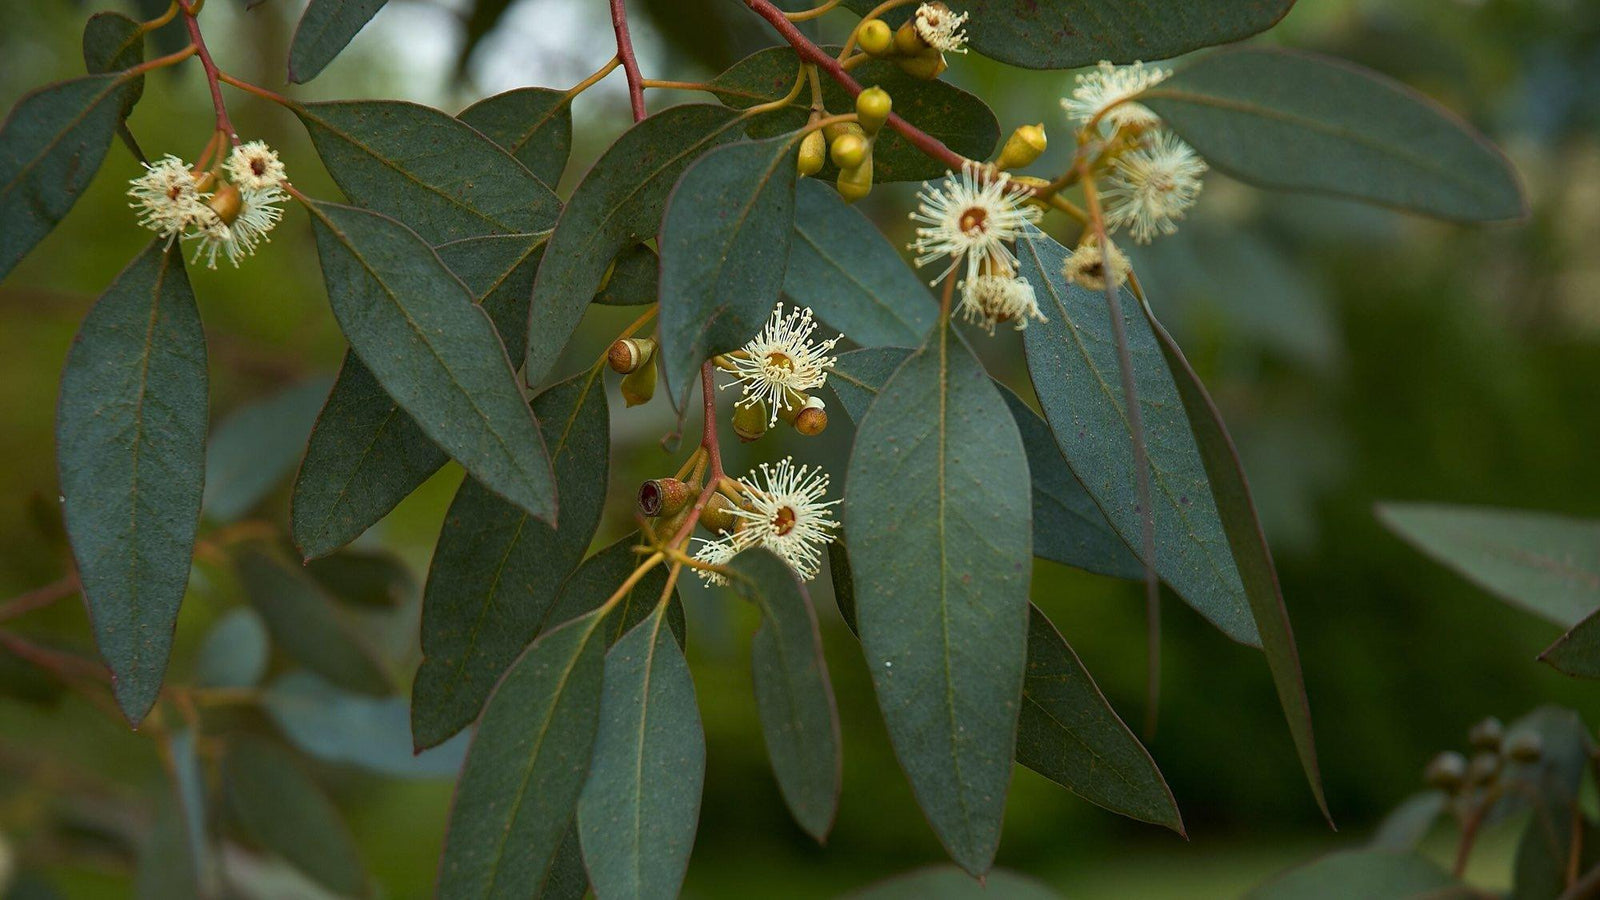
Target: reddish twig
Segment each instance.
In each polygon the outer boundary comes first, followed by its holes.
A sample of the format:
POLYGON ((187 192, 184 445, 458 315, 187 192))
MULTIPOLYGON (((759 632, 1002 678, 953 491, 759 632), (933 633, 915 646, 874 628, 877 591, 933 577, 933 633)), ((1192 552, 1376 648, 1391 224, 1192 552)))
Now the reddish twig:
POLYGON ((77 592, 80 584, 77 574, 71 574, 56 581, 18 596, 0 606, 0 621, 5 621, 50 605, 77 592))
POLYGON ((635 54, 630 36, 624 0, 611 0, 610 5, 618 56, 624 70, 628 86, 633 117, 635 122, 642 121, 647 115, 643 91, 643 81, 635 54))
POLYGON ((705 452, 709 461, 709 470, 706 482, 699 495, 691 512, 676 534, 671 537, 667 546, 677 546, 689 536, 711 496, 716 492, 721 481, 726 478, 720 453, 720 445, 716 427, 714 364, 708 360, 702 367, 702 381, 704 420, 701 447, 705 452))
POLYGON ((197 11, 192 0, 176 0, 184 15, 184 21, 203 67, 213 101, 216 120, 216 128, 226 134, 231 142, 238 143, 237 132, 228 115, 220 89, 219 71, 210 54, 197 22, 197 11))

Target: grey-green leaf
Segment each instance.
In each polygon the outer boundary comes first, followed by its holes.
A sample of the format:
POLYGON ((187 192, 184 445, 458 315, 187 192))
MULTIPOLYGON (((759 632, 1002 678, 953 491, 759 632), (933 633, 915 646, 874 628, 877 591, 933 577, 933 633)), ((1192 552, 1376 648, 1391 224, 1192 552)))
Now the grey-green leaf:
MULTIPOLYGON (((637 531, 617 540, 585 560, 563 585, 554 606, 545 617, 547 628, 552 628, 599 608, 624 582, 644 558, 636 549, 643 540, 637 531)), ((614 644, 652 611, 665 590, 667 579, 667 568, 658 566, 649 571, 619 599, 605 626, 608 646, 614 644)), ((675 588, 668 610, 668 622, 681 648, 684 644, 686 627, 682 605, 675 588)))
POLYGON ((997 846, 1011 772, 1027 650, 1028 590, 1031 572, 1031 507, 1027 459, 1015 424, 982 366, 950 328, 940 324, 922 347, 895 371, 861 421, 849 462, 843 518, 854 575, 860 635, 889 735, 921 806, 953 860, 975 876, 989 870, 997 846))
POLYGON ((1017 761, 1107 810, 1185 833, 1175 799, 1151 756, 1108 703, 1071 647, 1042 612, 1031 606, 1028 633, 1027 669, 1016 747, 1017 761))
POLYGON ((275 644, 314 672, 345 688, 367 694, 380 695, 391 693, 393 687, 370 647, 337 615, 332 602, 305 573, 290 568, 284 561, 262 550, 252 548, 239 551, 235 561, 246 597, 265 622, 275 644))
POLYGON ((358 849, 333 803, 287 752, 258 738, 236 737, 225 758, 223 780, 230 810, 252 837, 328 889, 344 895, 358 895, 366 890, 367 878, 358 849))
POLYGON ((629 129, 600 157, 574 191, 552 235, 533 290, 524 378, 533 385, 541 382, 548 376, 618 252, 657 235, 667 197, 685 168, 711 148, 738 138, 740 121, 735 113, 717 105, 676 106, 651 116, 629 129))
POLYGON ((289 741, 308 755, 335 764, 351 765, 389 776, 409 778, 455 778, 467 753, 468 738, 464 735, 421 753, 413 752, 408 704, 400 697, 376 698, 346 691, 307 671, 295 670, 276 678, 262 695, 262 707, 289 741))
POLYGON ((70 349, 62 378, 56 425, 57 453, 64 518, 101 655, 111 670, 117 702, 131 723, 137 725, 156 701, 168 660, 178 611, 185 591, 198 527, 203 484, 208 397, 205 341, 194 297, 180 257, 156 241, 133 260, 90 311, 70 349))
POLYGON ((599 722, 606 657, 603 615, 597 610, 545 634, 535 641, 507 672, 486 707, 459 782, 441 862, 438 893, 441 898, 530 897, 548 877, 570 825, 587 776, 599 722))
POLYGON ((313 378, 289 387, 258 402, 240 408, 223 419, 213 431, 207 452, 203 507, 209 518, 218 522, 230 522, 249 512, 292 470, 299 459, 330 384, 326 378, 313 378))
POLYGON ((645 244, 634 244, 617 254, 610 271, 593 302, 604 305, 619 306, 635 306, 656 303, 659 296, 659 258, 655 250, 645 244))
POLYGON ((1235 48, 1211 54, 1182 67, 1174 76, 1142 94, 1140 98, 1217 169, 1245 182, 1268 187, 1339 195, 1456 221, 1489 221, 1522 218, 1528 210, 1516 175, 1508 160, 1478 132, 1428 98, 1380 74, 1329 57, 1271 48, 1235 48))
POLYGON ((588 370, 550 387, 533 402, 551 453, 566 511, 559 528, 551 528, 469 479, 463 483, 448 513, 434 554, 423 602, 421 641, 424 656, 413 686, 412 726, 417 748, 436 745, 475 721, 499 678, 545 626, 563 580, 578 566, 598 524, 605 497, 609 443, 608 413, 603 382, 597 372, 588 370))
POLYGON ((321 203, 309 206, 330 304, 353 349, 387 392, 439 447, 443 448, 485 486, 546 522, 556 520, 555 485, 544 443, 487 313, 473 304, 469 291, 413 232, 386 216, 356 208, 321 203))
POLYGON ((578 826, 584 859, 597 896, 609 898, 674 898, 681 887, 697 827, 705 769, 705 740, 689 668, 666 622, 666 604, 657 604, 651 613, 613 645, 606 656, 599 726, 588 777, 578 802, 578 826))
POLYGON ((815 179, 803 179, 797 186, 793 233, 782 290, 797 303, 812 308, 817 316, 860 346, 915 346, 934 324, 938 309, 927 289, 884 236, 862 213, 842 202, 835 189, 815 179))
POLYGON ((348 44, 367 23, 385 4, 387 0, 310 0, 296 27, 290 48, 288 66, 288 80, 292 83, 304 83, 316 77, 348 44))
POLYGON ((539 87, 522 87, 481 99, 458 114, 457 118, 481 132, 520 162, 545 184, 553 187, 557 185, 567 164, 572 144, 572 124, 571 99, 565 92, 539 87))
POLYGON ((659 333, 662 372, 676 408, 684 410, 701 365, 708 357, 740 347, 758 332, 778 299, 793 231, 796 174, 794 137, 788 136, 757 142, 743 142, 709 151, 684 173, 668 202, 661 226, 660 248, 661 260, 659 333))
POLYGON ((1375 850, 1349 850, 1330 854, 1291 870, 1256 888, 1246 895, 1249 900, 1343 900, 1358 897, 1368 900, 1464 900, 1478 895, 1455 882, 1433 862, 1417 854, 1375 850))
POLYGON ((76 78, 42 87, 19 99, 0 128, 0 278, 4 277, 67 213, 95 176, 135 91, 135 80, 110 73, 76 78))
POLYGON ((1540 654, 1540 660, 1568 675, 1586 678, 1600 678, 1600 612, 1591 615, 1578 623, 1540 654))
POLYGON ((1410 851, 1416 848, 1432 829, 1435 823, 1448 807, 1450 796, 1441 791, 1430 790, 1412 795, 1389 812, 1380 823, 1369 843, 1372 849, 1396 851, 1410 851))
POLYGON ((391 609, 401 606, 413 593, 416 586, 411 571, 399 557, 382 551, 347 550, 305 563, 307 571, 326 590, 338 599, 359 607, 391 609))
POLYGON ((202 687, 225 688, 247 688, 256 686, 265 674, 269 660, 270 646, 267 629, 261 617, 248 607, 239 607, 228 612, 208 631, 202 643, 195 662, 195 683, 202 687))
POLYGON ((784 800, 797 822, 816 840, 824 842, 837 814, 842 778, 841 736, 837 712, 814 608, 804 587, 786 563, 766 550, 752 550, 739 554, 733 566, 744 577, 733 582, 761 611, 763 622, 752 638, 753 684, 766 748, 784 800))
MULTIPOLYGON (((82 40, 82 51, 87 72, 91 75, 122 72, 142 62, 144 58, 144 33, 134 19, 113 10, 94 13, 86 22, 82 40)), ((120 116, 125 119, 142 96, 144 77, 140 75, 131 79, 120 116)), ((136 158, 143 159, 143 154, 123 122, 118 124, 118 132, 136 158)))
POLYGON ((552 228, 561 210, 560 201, 548 187, 512 157, 477 130, 436 109, 402 101, 354 100, 309 103, 292 107, 306 127, 328 171, 351 202, 402 221, 431 245, 490 234, 532 233, 552 228))
MULTIPOLYGON (((1029 372, 1046 419, 1068 465, 1130 548, 1140 544, 1141 517, 1137 505, 1131 436, 1125 414, 1118 363, 1105 297, 1066 282, 1061 273, 1068 251, 1040 231, 1031 230, 1017 245, 1021 274, 1033 284, 1046 322, 1036 322, 1023 332, 1029 372)), ((1183 403, 1156 339, 1130 294, 1124 297, 1125 328, 1142 408, 1151 473, 1157 573, 1181 598, 1235 640, 1256 646, 1260 639, 1183 403)))

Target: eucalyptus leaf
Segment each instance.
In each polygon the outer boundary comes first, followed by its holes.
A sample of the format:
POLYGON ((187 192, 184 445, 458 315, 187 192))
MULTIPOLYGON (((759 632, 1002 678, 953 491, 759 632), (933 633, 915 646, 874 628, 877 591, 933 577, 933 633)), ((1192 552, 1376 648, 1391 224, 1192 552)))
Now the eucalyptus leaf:
MULTIPOLYGON (((82 39, 82 49, 86 70, 90 75, 122 72, 143 62, 145 33, 134 19, 115 11, 103 11, 92 14, 86 23, 82 39)), ((142 96, 144 79, 142 75, 132 78, 120 116, 124 121, 142 96)), ((142 160, 145 156, 123 120, 116 125, 118 134, 136 158, 142 160)))
POLYGON ((657 302, 659 295, 659 258, 654 249, 644 244, 636 244, 618 253, 611 268, 593 302, 604 305, 617 306, 629 306, 646 305, 657 302))
POLYGON ((229 611, 208 631, 200 647, 195 664, 195 680, 198 686, 214 688, 249 688, 259 684, 266 671, 269 662, 270 644, 266 625, 260 616, 248 607, 240 607, 229 611))
POLYGON ((211 833, 206 781, 197 745, 197 736, 193 730, 186 728, 173 731, 166 743, 178 806, 182 814, 183 832, 188 844, 188 857, 196 881, 208 893, 215 893, 218 872, 214 841, 211 833))
POLYGON ((331 383, 325 378, 311 378, 228 414, 213 430, 207 451, 203 507, 209 518, 220 523, 238 519, 265 498, 296 465, 331 383))
POLYGON ((1356 897, 1371 900, 1464 900, 1478 895, 1453 880, 1433 862, 1417 854, 1377 850, 1351 850, 1332 853, 1283 874, 1246 894, 1247 900, 1343 900, 1356 897))
POLYGON ((68 354, 61 385, 56 424, 57 455, 64 517, 101 657, 111 670, 116 701, 132 725, 139 724, 156 700, 169 657, 175 623, 188 580, 202 498, 208 397, 205 340, 194 298, 180 256, 155 241, 125 268, 87 315, 68 354))
POLYGON ((1025 670, 1028 596, 1032 552, 1028 465, 1017 427, 982 365, 942 323, 923 346, 895 371, 861 421, 849 462, 843 519, 854 576, 861 639, 892 743, 924 812, 954 861, 976 876, 988 870, 997 846, 1011 770, 1025 670))
POLYGON ((373 650, 336 614, 331 601, 310 578, 264 550, 249 548, 238 552, 235 562, 246 597, 265 622, 275 644, 310 669, 344 688, 370 695, 392 694, 393 686, 373 650))
MULTIPOLYGON (((643 538, 637 531, 619 539, 587 558, 562 585, 558 599, 545 617, 544 629, 550 629, 589 613, 604 604, 645 558, 637 551, 643 538)), ((668 575, 665 567, 657 566, 649 571, 622 595, 605 625, 607 645, 612 645, 650 613, 665 591, 668 575)), ((680 647, 685 644, 686 624, 680 599, 675 588, 668 605, 668 623, 680 647)))
POLYGON ((552 187, 557 185, 567 164, 572 144, 572 122, 571 99, 566 92, 537 87, 522 87, 481 99, 458 114, 457 118, 479 131, 515 158, 544 183, 552 187))
POLYGON ((1430 790, 1413 795, 1391 810, 1380 823, 1369 843, 1373 849, 1396 851, 1412 851, 1426 837, 1440 817, 1447 811, 1450 797, 1442 791, 1430 790))
POLYGON ((408 704, 400 697, 376 698, 346 691, 310 672, 297 670, 276 678, 262 694, 262 707, 284 735, 297 747, 310 756, 331 763, 356 766, 379 774, 409 778, 454 778, 461 769, 469 741, 465 734, 421 753, 413 753, 408 704))
POLYGON ((684 411, 702 363, 711 356, 738 348, 757 333, 769 315, 783 285, 795 210, 795 137, 787 136, 764 141, 737 143, 709 151, 686 170, 669 199, 661 226, 661 264, 659 326, 660 366, 675 407, 684 411))
POLYGON ((1521 218, 1527 214, 1526 202, 1509 161, 1476 130, 1426 97, 1382 75, 1336 59, 1284 49, 1244 47, 1215 52, 1183 66, 1175 75, 1138 96, 1215 168, 1242 181, 1266 187, 1333 194, 1457 221, 1489 221, 1521 218))
POLYGON ((240 737, 234 739, 223 762, 223 782, 230 811, 256 841, 278 854, 321 885, 343 895, 364 894, 368 881, 357 847, 333 803, 287 752, 258 738, 240 737))
POLYGON ((304 83, 313 79, 338 55, 367 23, 385 4, 388 0, 310 0, 301 16, 290 45, 287 80, 292 83, 304 83))

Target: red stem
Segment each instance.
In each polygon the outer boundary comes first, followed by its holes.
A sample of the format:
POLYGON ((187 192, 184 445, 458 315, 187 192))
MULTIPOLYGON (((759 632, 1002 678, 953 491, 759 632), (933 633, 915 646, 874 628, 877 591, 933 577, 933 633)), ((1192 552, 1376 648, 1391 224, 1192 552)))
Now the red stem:
POLYGON ((0 605, 0 621, 5 621, 50 605, 61 599, 70 596, 79 589, 79 580, 77 574, 71 574, 49 584, 18 596, 3 605, 0 605))
POLYGON ((707 480, 698 497, 690 515, 669 542, 667 546, 674 546, 682 542, 692 531, 710 498, 716 491, 721 480, 725 477, 716 425, 714 365, 708 361, 702 365, 702 380, 704 423, 701 446, 707 453, 709 464, 707 480))
POLYGON ((630 36, 624 0, 611 0, 610 5, 618 55, 625 73, 628 86, 633 117, 635 122, 642 121, 647 115, 644 98, 642 79, 630 36))
POLYGON ((213 102, 216 120, 216 128, 226 134, 231 142, 238 144, 238 135, 228 115, 220 89, 219 78, 219 71, 210 54, 199 27, 193 5, 191 0, 177 0, 184 16, 185 23, 204 70, 213 102))

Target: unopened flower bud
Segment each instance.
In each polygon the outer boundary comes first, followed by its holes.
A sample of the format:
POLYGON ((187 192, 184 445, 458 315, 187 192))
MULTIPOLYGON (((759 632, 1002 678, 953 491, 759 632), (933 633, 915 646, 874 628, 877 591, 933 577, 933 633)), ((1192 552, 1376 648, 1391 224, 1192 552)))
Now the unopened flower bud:
POLYGON ((809 133, 802 139, 799 150, 797 162, 797 171, 800 176, 804 177, 813 175, 822 169, 827 157, 827 140, 819 129, 809 133))
POLYGON ((1037 160, 1047 148, 1047 139, 1042 123, 1035 125, 1026 125, 1018 127, 1008 138, 996 163, 999 169, 1014 169, 1028 166, 1037 160))
POLYGON ((830 157, 836 166, 842 169, 858 168, 870 153, 870 144, 866 138, 852 133, 845 133, 834 139, 830 147, 830 157))
POLYGON ((857 28, 857 44, 863 51, 872 56, 880 58, 893 54, 895 48, 894 33, 888 25, 880 19, 873 18, 862 22, 857 28))
POLYGON ((1514 761, 1525 764, 1537 762, 1542 758, 1542 740, 1538 734, 1530 732, 1525 732, 1516 735, 1506 743, 1506 755, 1514 761))
POLYGON ((887 92, 875 86, 864 90, 857 96, 856 109, 859 123, 868 135, 875 135, 886 121, 892 109, 892 99, 887 92))
POLYGON ((761 399, 753 402, 736 404, 731 418, 733 429, 741 441, 747 443, 757 440, 765 434, 769 426, 769 411, 767 405, 761 399))
POLYGON ((941 52, 934 50, 925 50, 918 54, 902 56, 895 59, 896 64, 907 74, 915 78, 926 80, 936 80, 948 67, 941 52))
POLYGON ((798 433, 805 436, 815 436, 826 429, 828 422, 828 417, 824 402, 819 398, 811 396, 795 418, 793 426, 798 433))
POLYGON ((846 202, 853 203, 867 196, 871 191, 873 180, 873 160, 869 155, 858 167, 851 169, 842 169, 836 181, 836 186, 841 196, 846 202))
POLYGON ((736 529, 741 519, 730 511, 734 504, 726 495, 719 492, 711 495, 700 514, 699 521, 702 526, 715 533, 723 535, 730 534, 736 529))
POLYGON ((897 54, 910 57, 922 54, 929 50, 929 46, 916 31, 914 17, 906 20, 894 33, 893 38, 894 48, 897 54))
POLYGON ((1452 790, 1460 786, 1467 776, 1468 764, 1465 758, 1459 753, 1450 751, 1440 753, 1431 760, 1424 771, 1424 781, 1432 787, 1448 790, 1452 790))
POLYGON ((620 391, 628 407, 638 406, 648 402, 653 398, 657 379, 657 366, 652 362, 642 366, 624 377, 620 385, 620 391))
POLYGON ((1498 751, 1504 736, 1504 729, 1500 720, 1491 716, 1480 721, 1469 730, 1468 739, 1470 745, 1476 749, 1491 751, 1498 751))
POLYGON ((232 225, 237 219, 243 209, 243 199, 240 190, 231 183, 224 181, 219 184, 215 193, 206 203, 210 208, 225 225, 232 225))
POLYGON ((711 359, 712 364, 718 369, 725 372, 734 373, 740 371, 738 366, 731 360, 727 354, 719 354, 711 359))
POLYGON ((608 363, 612 370, 620 374, 629 374, 636 371, 641 367, 653 361, 657 345, 653 338, 635 339, 630 338, 615 341, 607 353, 608 363))
POLYGON ((811 399, 809 395, 799 391, 787 390, 782 402, 777 408, 777 418, 792 426, 797 415, 811 399))
POLYGON ((645 481, 640 485, 637 495, 638 510, 644 515, 651 517, 674 515, 691 503, 697 493, 694 487, 676 478, 664 478, 645 481))
POLYGON ((1472 759, 1468 769, 1468 782, 1475 785, 1487 784, 1492 781, 1500 770, 1501 760, 1497 753, 1484 752, 1475 755, 1472 759))

